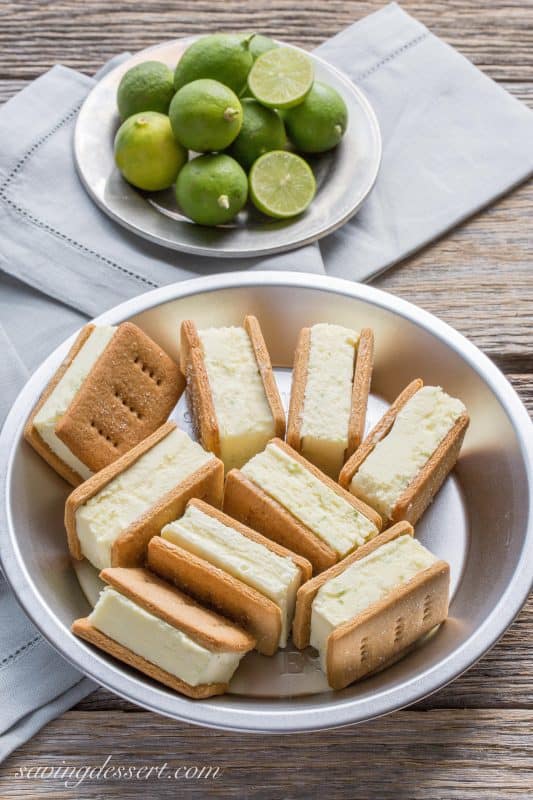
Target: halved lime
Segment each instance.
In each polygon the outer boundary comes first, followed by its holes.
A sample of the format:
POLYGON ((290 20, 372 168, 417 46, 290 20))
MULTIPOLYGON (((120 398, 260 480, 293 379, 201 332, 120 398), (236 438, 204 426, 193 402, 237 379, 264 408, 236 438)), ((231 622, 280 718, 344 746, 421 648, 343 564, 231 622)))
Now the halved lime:
POLYGON ((314 71, 312 61, 304 52, 288 47, 278 47, 264 53, 257 58, 248 76, 248 85, 251 92, 259 102, 268 107, 283 109, 295 106, 302 102, 311 88, 314 80, 314 71))
POLYGON ((316 192, 316 184, 313 172, 305 160, 295 154, 278 150, 266 153, 255 161, 249 175, 250 196, 255 206, 266 215, 281 219, 295 216, 303 212, 311 202, 316 192))

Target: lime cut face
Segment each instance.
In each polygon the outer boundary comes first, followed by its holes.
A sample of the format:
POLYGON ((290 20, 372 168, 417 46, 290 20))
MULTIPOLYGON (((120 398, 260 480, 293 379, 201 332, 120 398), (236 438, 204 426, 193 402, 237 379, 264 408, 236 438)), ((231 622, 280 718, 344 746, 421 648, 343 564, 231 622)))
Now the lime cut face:
POLYGON ((283 109, 295 106, 302 102, 312 87, 314 76, 314 71, 312 61, 306 54, 289 47, 277 47, 264 53, 257 58, 248 76, 248 87, 256 99, 265 106, 283 109))
POLYGON ((268 216, 280 219, 293 217, 303 212, 312 201, 316 191, 316 182, 312 171, 306 161, 295 154, 283 151, 271 151, 260 157, 254 164, 249 175, 250 193, 252 201, 257 208, 268 216))

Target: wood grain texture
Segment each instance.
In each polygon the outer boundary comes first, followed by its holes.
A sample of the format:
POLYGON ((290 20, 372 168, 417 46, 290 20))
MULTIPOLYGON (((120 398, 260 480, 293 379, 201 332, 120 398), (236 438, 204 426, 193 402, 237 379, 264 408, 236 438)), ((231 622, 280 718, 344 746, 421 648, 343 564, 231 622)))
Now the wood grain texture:
MULTIPOLYGON (((531 599, 512 627, 490 653, 461 678, 411 709, 362 726, 313 734, 277 738, 210 731, 159 718, 101 689, 43 730, 0 767, 0 798, 122 798, 152 797, 319 798, 422 800, 500 800, 532 796, 533 648, 533 603, 531 599), (98 765, 111 753, 115 764, 221 765, 223 774, 214 781, 89 781, 68 791, 59 781, 16 778, 19 768, 42 765, 98 765)), ((65 0, 0 2, 0 102, 7 99, 57 61, 91 75, 108 58, 123 50, 134 51, 166 39, 209 30, 257 29, 309 49, 383 4, 383 0, 327 0, 274 0, 267 4, 254 0, 163 0, 145 0, 141 3, 65 0)), ((530 233, 533 185, 525 185, 375 281, 376 285, 433 311, 470 338, 501 367, 533 414, 533 241, 530 233)), ((480 4, 474 0, 404 0, 403 6, 522 101, 533 107, 533 1, 515 0, 480 4)))
POLYGON ((54 798, 63 800, 156 797, 160 800, 167 798, 256 798, 260 800, 316 799, 385 800, 510 800, 517 797, 531 798, 532 710, 434 710, 425 712, 404 711, 362 726, 286 737, 242 735, 190 727, 177 722, 137 711, 125 713, 71 711, 51 724, 0 768, 0 786, 3 800, 19 798, 54 798), (88 777, 81 787, 66 789, 61 780, 45 779, 29 794, 30 780, 16 776, 27 766, 101 766, 111 754, 111 765, 169 767, 160 780, 155 774, 142 780, 99 780, 88 777), (209 780, 172 780, 177 766, 221 766, 217 778, 209 780))

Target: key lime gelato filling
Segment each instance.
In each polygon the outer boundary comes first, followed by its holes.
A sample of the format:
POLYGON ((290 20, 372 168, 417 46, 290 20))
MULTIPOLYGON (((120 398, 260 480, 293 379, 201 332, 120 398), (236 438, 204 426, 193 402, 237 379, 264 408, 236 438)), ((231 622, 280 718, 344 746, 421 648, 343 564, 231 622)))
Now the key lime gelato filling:
POLYGON ((282 612, 282 627, 279 646, 285 648, 292 620, 297 592, 300 582, 300 570, 289 557, 279 556, 264 545, 248 538, 237 531, 193 506, 189 506, 182 518, 165 526, 161 534, 163 538, 202 558, 246 584, 274 602, 282 612))
POLYGON ((403 492, 417 475, 459 418, 465 411, 465 407, 461 401, 446 394, 441 387, 424 386, 415 393, 400 411, 389 433, 375 447, 354 475, 350 485, 350 491, 378 511, 382 516, 390 518, 393 508, 403 492))
POLYGON ((351 408, 355 357, 360 334, 352 330, 338 325, 322 323, 311 327, 306 383, 300 431, 301 437, 301 451, 304 456, 332 478, 336 479, 344 462, 345 453, 348 443, 348 431, 351 408))
POLYGON ((88 619, 94 627, 130 651, 192 686, 214 683, 228 683, 235 671, 243 654, 232 652, 214 652, 201 645, 187 634, 151 613, 113 588, 107 586, 102 592, 96 605, 88 619))
POLYGON ((42 439, 59 459, 85 480, 93 474, 88 468, 54 432, 57 424, 65 414, 92 368, 105 349, 116 331, 116 326, 95 326, 63 375, 35 417, 33 424, 42 439))
POLYGON ((148 510, 161 498, 214 457, 211 453, 207 453, 199 444, 191 440, 185 432, 176 428, 146 452, 126 470, 118 475, 76 511, 75 516, 77 533, 83 555, 95 566, 100 569, 111 566, 111 551, 113 543, 126 528, 148 510))
POLYGON ((396 588, 405 584, 419 573, 436 563, 438 559, 419 542, 408 535, 403 535, 381 546, 368 555, 348 566, 343 572, 326 582, 319 590, 312 604, 310 644, 318 650, 321 658, 322 667, 326 671, 327 638, 334 629, 357 616, 374 604, 385 598, 396 588))
POLYGON ((340 556, 344 556, 377 534, 378 528, 359 511, 340 495, 310 472, 311 471, 272 442, 264 450, 249 461, 241 470, 244 475, 280 504, 328 545, 340 556))
POLYGON ((223 327, 200 330, 199 334, 220 433, 220 456, 227 470, 240 467, 250 458, 264 447, 267 441, 275 436, 275 424, 249 336, 243 327, 223 327))

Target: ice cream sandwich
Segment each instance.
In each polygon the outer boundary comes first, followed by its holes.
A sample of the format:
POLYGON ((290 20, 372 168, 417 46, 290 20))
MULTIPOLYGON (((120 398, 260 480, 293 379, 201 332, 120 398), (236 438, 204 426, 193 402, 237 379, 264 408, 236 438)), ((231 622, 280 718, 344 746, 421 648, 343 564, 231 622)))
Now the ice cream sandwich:
POLYGON ((101 593, 94 609, 88 617, 76 620, 71 627, 74 633, 114 657, 174 690, 191 698, 200 699, 224 693, 243 656, 254 647, 254 639, 234 624, 215 613, 202 607, 177 589, 143 568, 112 568, 103 570, 100 576, 108 585, 101 593))
POLYGON ((227 477, 224 496, 224 512, 310 561, 314 572, 321 572, 376 535, 381 528, 381 518, 377 513, 342 488, 280 439, 273 439, 262 452, 256 455, 239 470, 232 470, 227 477))
POLYGON ((339 479, 340 484, 373 508, 390 523, 405 519, 414 524, 422 515, 457 461, 469 420, 465 407, 461 401, 450 396, 437 386, 423 386, 422 380, 418 379, 407 386, 342 469, 339 479))
POLYGON ((198 497, 220 507, 222 500, 224 475, 222 462, 191 439, 172 422, 167 422, 154 433, 112 464, 94 475, 74 490, 66 500, 65 519, 70 552, 75 559, 86 558, 99 569, 114 566, 139 566, 143 564, 149 539, 160 532, 164 526, 182 514, 189 499, 198 497))
POLYGON ((136 325, 127 322, 117 326, 88 324, 82 329, 69 353, 42 394, 25 427, 24 437, 40 455, 66 480, 75 486, 114 461, 152 433, 164 423, 184 390, 185 383, 177 364, 136 325))
POLYGON ((336 481, 344 462, 357 449, 363 438, 373 362, 373 332, 367 327, 358 332, 335 324, 319 323, 300 332, 294 359, 293 376, 287 428, 287 443, 336 481))
POLYGON ((246 316, 242 327, 223 327, 198 330, 194 322, 187 320, 182 323, 180 358, 181 368, 186 377, 188 398, 194 425, 199 438, 205 449, 215 453, 224 463, 226 470, 241 466, 264 447, 273 436, 285 436, 285 415, 273 373, 270 359, 257 318, 246 316))
POLYGON ((293 626, 293 641, 300 650, 311 644, 319 652, 322 668, 332 689, 341 689, 368 674, 379 670, 401 657, 414 642, 446 619, 448 611, 449 565, 435 556, 414 538, 412 526, 406 521, 398 523, 322 574, 312 579, 299 589, 293 626))
POLYGON ((280 647, 285 647, 292 623, 297 591, 301 584, 311 577, 311 564, 305 559, 282 547, 203 502, 193 499, 188 504, 184 515, 163 528, 160 536, 153 537, 148 546, 148 567, 203 603, 212 607, 250 632, 257 641, 257 650, 266 655, 271 655, 280 647))

